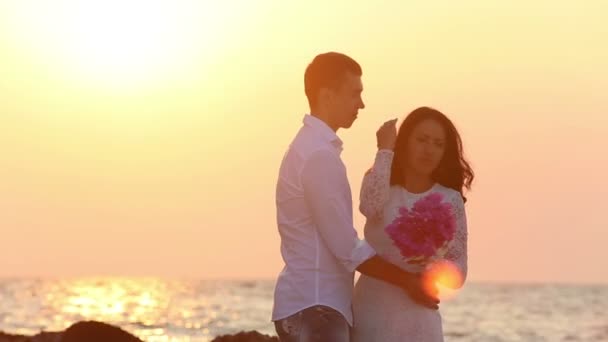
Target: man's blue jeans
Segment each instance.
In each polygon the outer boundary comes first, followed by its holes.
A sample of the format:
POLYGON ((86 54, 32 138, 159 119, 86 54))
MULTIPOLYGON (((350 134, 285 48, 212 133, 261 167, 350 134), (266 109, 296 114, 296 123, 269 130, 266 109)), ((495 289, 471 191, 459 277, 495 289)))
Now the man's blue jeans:
POLYGON ((293 315, 281 320, 275 322, 275 328, 281 342, 349 342, 350 334, 350 327, 341 313, 329 307, 321 305, 317 305, 303 310, 293 315))

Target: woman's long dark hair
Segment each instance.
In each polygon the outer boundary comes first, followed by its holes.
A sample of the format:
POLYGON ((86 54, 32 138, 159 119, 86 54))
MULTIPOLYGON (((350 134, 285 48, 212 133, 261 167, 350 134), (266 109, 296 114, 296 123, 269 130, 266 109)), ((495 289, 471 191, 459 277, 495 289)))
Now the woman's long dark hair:
POLYGON ((405 187, 405 177, 402 166, 407 159, 407 145, 413 129, 421 122, 429 119, 438 122, 443 128, 446 134, 445 147, 445 152, 437 168, 432 175, 432 179, 436 182, 446 187, 458 191, 466 203, 466 198, 463 193, 464 188, 469 189, 474 178, 474 174, 471 167, 464 157, 463 152, 462 140, 456 128, 449 118, 439 111, 429 107, 420 107, 411 112, 400 126, 397 137, 394 150, 394 155, 391 172, 390 184, 405 187))

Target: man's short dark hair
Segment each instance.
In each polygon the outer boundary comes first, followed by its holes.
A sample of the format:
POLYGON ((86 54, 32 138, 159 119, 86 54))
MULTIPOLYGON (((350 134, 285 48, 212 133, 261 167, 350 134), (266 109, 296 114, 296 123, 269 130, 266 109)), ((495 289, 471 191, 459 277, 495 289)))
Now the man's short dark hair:
POLYGON ((362 70, 360 66, 355 60, 348 56, 337 52, 327 52, 316 56, 306 69, 304 77, 305 91, 310 106, 312 107, 317 105, 319 90, 323 88, 338 88, 340 84, 347 73, 351 73, 357 76, 362 76, 362 70))

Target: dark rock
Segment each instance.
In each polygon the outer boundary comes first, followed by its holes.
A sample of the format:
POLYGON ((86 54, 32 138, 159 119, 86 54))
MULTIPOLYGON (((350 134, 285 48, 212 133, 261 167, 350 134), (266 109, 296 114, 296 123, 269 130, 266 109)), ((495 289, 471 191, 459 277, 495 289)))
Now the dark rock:
POLYGON ((223 335, 219 336, 212 340, 212 342, 279 342, 278 338, 275 336, 271 336, 260 333, 256 331, 250 331, 246 332, 240 332, 236 334, 232 335, 223 335))
POLYGON ((32 336, 19 335, 7 334, 0 332, 0 342, 60 342, 62 334, 61 332, 42 332, 32 336))
MULTIPOLYGON (((42 332, 34 336, 16 335, 0 332, 0 342, 111 342, 143 342, 142 340, 118 327, 105 323, 94 321, 84 321, 75 323, 62 332, 42 332)), ((212 342, 278 342, 278 337, 262 334, 256 331, 243 331, 236 334, 219 336, 212 340, 212 342)))
POLYGON ((27 338, 30 338, 20 335, 16 335, 8 334, 1 332, 0 333, 0 342, 18 342, 27 341, 27 338))
POLYGON ((77 322, 66 329, 60 341, 61 342, 106 342, 110 341, 115 342, 143 342, 142 340, 127 332, 118 327, 110 325, 105 323, 93 321, 77 322))

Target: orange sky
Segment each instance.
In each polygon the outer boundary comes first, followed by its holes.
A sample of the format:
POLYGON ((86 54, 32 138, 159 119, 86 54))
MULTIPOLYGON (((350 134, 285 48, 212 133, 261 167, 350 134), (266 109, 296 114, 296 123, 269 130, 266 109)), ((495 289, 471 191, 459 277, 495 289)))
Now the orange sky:
MULTIPOLYGON (((470 281, 514 281, 607 282, 608 225, 602 215, 607 211, 608 137, 608 5, 602 1, 532 1, 495 2, 479 1, 437 1, 335 2, 307 1, 297 5, 268 1, 218 7, 194 0, 123 6, 111 1, 99 8, 77 7, 74 0, 47 2, 1 0, 0 11, 0 276, 144 275, 206 277, 273 278, 282 266, 275 223, 274 186, 281 157, 307 109, 303 88, 303 69, 315 54, 332 50, 347 53, 362 64, 365 108, 351 129, 339 132, 345 143, 344 157, 357 207, 360 180, 374 158, 376 128, 388 118, 401 117, 419 105, 433 106, 448 114, 459 128, 477 177, 468 201, 470 281)), ((362 233, 363 217, 357 211, 354 223, 362 233)))

